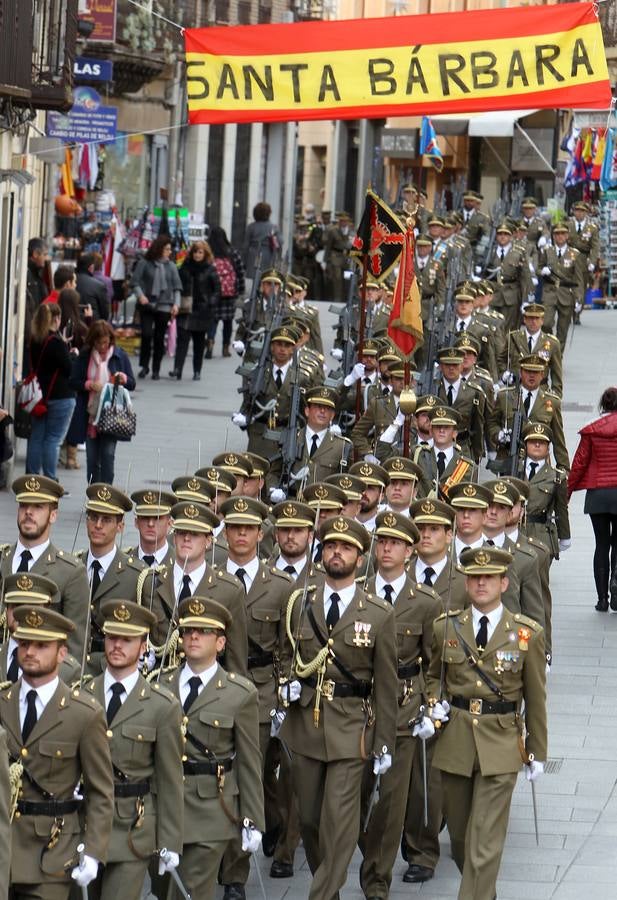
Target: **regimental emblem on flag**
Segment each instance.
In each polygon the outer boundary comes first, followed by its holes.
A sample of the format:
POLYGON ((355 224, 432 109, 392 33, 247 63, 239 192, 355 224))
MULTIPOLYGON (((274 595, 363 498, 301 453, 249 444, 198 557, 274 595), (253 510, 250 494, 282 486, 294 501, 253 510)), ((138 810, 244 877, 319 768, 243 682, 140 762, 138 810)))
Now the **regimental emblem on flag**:
POLYGON ((395 266, 402 250, 405 231, 404 226, 384 201, 371 191, 367 190, 363 215, 352 245, 351 255, 368 258, 368 270, 375 278, 384 279, 395 266))
POLYGON ((419 153, 429 157, 431 163, 438 172, 442 171, 444 163, 442 154, 437 143, 437 136, 433 125, 429 117, 424 116, 422 120, 419 153))

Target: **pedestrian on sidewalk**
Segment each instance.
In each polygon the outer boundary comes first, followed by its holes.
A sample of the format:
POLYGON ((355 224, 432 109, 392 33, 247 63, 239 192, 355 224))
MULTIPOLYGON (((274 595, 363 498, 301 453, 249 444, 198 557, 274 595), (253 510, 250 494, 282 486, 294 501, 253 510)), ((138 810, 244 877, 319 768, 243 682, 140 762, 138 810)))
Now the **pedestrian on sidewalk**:
POLYGON ((258 202, 253 209, 253 221, 246 228, 243 250, 243 259, 247 279, 253 280, 260 277, 261 273, 278 266, 282 253, 282 245, 277 224, 273 223, 270 219, 272 211, 270 204, 266 202, 258 202))
POLYGON ((575 454, 568 478, 568 500, 574 491, 586 489, 584 513, 590 515, 596 543, 593 562, 594 576, 598 599, 595 607, 596 611, 607 612, 609 607, 609 584, 610 588, 610 608, 617 612, 617 387, 609 387, 602 394, 599 405, 601 416, 580 430, 580 442, 575 454))
MULTIPOLYGON (((60 327, 60 331, 69 348, 70 356, 76 358, 84 345, 89 326, 92 321, 92 310, 90 306, 85 307, 80 312, 80 296, 78 292, 70 288, 64 288, 59 292, 58 301, 62 314, 60 327)), ((80 465, 77 458, 77 447, 80 442, 78 438, 79 431, 77 406, 75 406, 65 440, 60 452, 59 461, 68 469, 79 469, 80 465)))
POLYGON ((220 287, 212 250, 207 242, 199 240, 192 244, 189 253, 179 271, 182 288, 182 298, 177 319, 177 342, 174 369, 170 376, 181 379, 191 337, 193 342, 193 380, 200 380, 206 342, 206 336, 212 323, 216 325, 215 312, 218 302, 220 287))
POLYGON ((230 347, 233 322, 238 298, 243 298, 245 291, 245 275, 244 266, 239 251, 232 247, 227 237, 225 230, 219 226, 212 226, 209 235, 209 243, 214 255, 214 262, 219 278, 221 288, 215 314, 209 329, 206 359, 212 358, 218 322, 222 321, 222 329, 223 357, 231 357, 230 347))
POLYGON ((130 286, 137 296, 141 322, 141 341, 139 378, 144 378, 150 373, 150 364, 152 356, 152 380, 159 380, 161 363, 165 350, 165 337, 170 318, 176 315, 179 309, 182 286, 176 265, 171 259, 172 245, 169 236, 162 235, 154 240, 143 258, 135 266, 130 286))

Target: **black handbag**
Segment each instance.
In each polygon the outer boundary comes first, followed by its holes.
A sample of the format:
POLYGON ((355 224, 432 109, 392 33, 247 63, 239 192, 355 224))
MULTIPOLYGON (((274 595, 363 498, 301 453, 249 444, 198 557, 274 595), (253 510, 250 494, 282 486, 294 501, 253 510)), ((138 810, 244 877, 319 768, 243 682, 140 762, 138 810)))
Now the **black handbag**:
POLYGON ((132 407, 126 390, 118 385, 114 385, 111 402, 103 406, 96 426, 99 434, 115 438, 120 441, 129 441, 136 433, 136 414, 132 407))

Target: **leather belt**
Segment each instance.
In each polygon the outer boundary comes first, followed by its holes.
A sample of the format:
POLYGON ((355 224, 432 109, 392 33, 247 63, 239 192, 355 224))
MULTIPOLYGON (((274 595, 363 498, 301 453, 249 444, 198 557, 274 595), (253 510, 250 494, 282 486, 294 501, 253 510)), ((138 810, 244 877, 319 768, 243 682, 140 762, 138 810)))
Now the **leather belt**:
POLYGON ((150 793, 150 783, 147 781, 129 783, 119 782, 114 782, 114 796, 120 798, 143 797, 150 793))
POLYGON ((421 667, 419 663, 415 663, 405 666, 398 666, 397 673, 399 679, 404 679, 414 677, 420 673, 421 667))
POLYGON ((248 657, 248 669, 259 668, 274 664, 274 657, 272 652, 264 651, 266 652, 250 655, 248 657))
MULTIPOLYGON (((327 699, 331 699, 334 697, 357 697, 365 699, 370 696, 372 689, 372 682, 360 681, 356 684, 342 682, 338 682, 333 680, 324 680, 322 687, 322 695, 327 699)), ((317 679, 313 677, 302 679, 302 682, 315 689, 317 685, 317 679)))
POLYGON ((233 762, 232 758, 226 758, 218 762, 186 760, 183 763, 183 770, 185 775, 200 775, 204 774, 216 776, 221 771, 228 772, 232 770, 233 762))
POLYGON ((548 517, 546 513, 542 514, 532 515, 527 515, 526 519, 528 523, 543 524, 547 524, 548 520, 548 517))
POLYGON ((18 800, 17 805, 17 811, 22 815, 33 815, 55 817, 59 817, 71 813, 76 812, 81 808, 83 801, 78 799, 71 799, 73 800, 63 801, 52 800, 46 801, 34 801, 18 800))
POLYGON ((517 703, 513 701, 490 701, 478 698, 465 698, 458 696, 454 696, 451 701, 452 705, 460 709, 468 711, 474 715, 497 714, 505 714, 517 711, 517 703))

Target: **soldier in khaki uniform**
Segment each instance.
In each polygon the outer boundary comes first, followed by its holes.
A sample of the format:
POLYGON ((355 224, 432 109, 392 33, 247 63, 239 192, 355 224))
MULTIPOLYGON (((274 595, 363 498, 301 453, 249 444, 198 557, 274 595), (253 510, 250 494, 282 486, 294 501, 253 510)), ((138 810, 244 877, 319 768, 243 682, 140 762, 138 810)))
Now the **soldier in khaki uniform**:
POLYGON ((47 607, 20 606, 14 613, 17 623, 15 637, 19 644, 18 658, 23 674, 19 682, 0 692, 0 723, 6 732, 9 758, 22 764, 24 769, 11 836, 11 897, 15 900, 67 900, 72 880, 86 888, 96 877, 99 864, 106 861, 113 816, 113 776, 103 711, 95 699, 78 690, 72 690, 59 679, 58 668, 67 651, 66 644, 73 625, 69 620, 47 607), (85 845, 83 860, 80 864, 77 848, 82 841, 85 845), (75 788, 83 781, 83 796, 75 797, 75 788))
POLYGON ((468 190, 463 194, 463 233, 469 241, 474 250, 483 237, 488 238, 490 227, 490 221, 488 216, 481 209, 482 197, 476 191, 468 190))
POLYGON ((457 287, 454 298, 455 304, 455 317, 454 326, 457 338, 467 335, 477 342, 479 359, 481 366, 490 372, 493 382, 497 381, 498 376, 495 347, 490 328, 488 323, 479 318, 474 316, 474 305, 475 289, 472 283, 466 282, 457 287))
POLYGON ((25 475, 14 480, 12 488, 18 504, 17 521, 19 537, 15 545, 3 545, 0 566, 1 577, 18 572, 33 572, 51 579, 57 586, 60 593, 59 611, 73 622, 74 629, 69 636, 69 651, 80 659, 88 623, 89 611, 87 600, 88 596, 88 582, 85 569, 81 562, 72 555, 55 547, 50 540, 51 527, 56 522, 58 514, 58 502, 65 491, 59 483, 42 475, 25 475))
MULTIPOLYGON (((585 266, 585 287, 591 287, 593 283, 595 270, 598 265, 600 253, 600 230, 598 224, 590 219, 590 205, 582 201, 578 201, 571 206, 573 217, 568 221, 569 229, 568 241, 571 247, 579 251, 583 258, 585 266)), ((575 324, 579 323, 581 310, 575 310, 575 324)))
POLYGON ((442 404, 454 409, 459 417, 459 424, 457 438, 462 454, 471 458, 478 463, 484 454, 484 422, 486 407, 486 397, 478 385, 462 380, 462 369, 464 354, 463 350, 450 347, 440 349, 437 354, 441 371, 441 375, 437 390, 437 396, 442 404))
POLYGON ((310 333, 310 338, 307 346, 320 354, 323 354, 323 344, 320 325, 318 308, 306 302, 307 291, 309 282, 301 276, 297 275, 288 275, 286 283, 291 289, 291 295, 289 298, 289 305, 291 312, 301 311, 306 318, 309 325, 310 333))
MULTIPOLYGON (((563 392, 563 369, 561 347, 558 339, 552 334, 543 330, 545 311, 543 304, 532 303, 525 306, 523 313, 523 323, 520 329, 509 333, 509 342, 508 357, 511 373, 518 373, 520 369, 520 360, 531 354, 536 354, 546 361, 548 368, 544 384, 548 387, 550 378, 550 389, 561 397, 563 392)), ((504 373, 504 381, 508 382, 507 373, 504 373)))
MULTIPOLYGON (((215 601, 195 595, 179 604, 179 620, 186 660, 182 667, 163 675, 162 682, 179 699, 184 711, 185 748, 183 761, 184 783, 184 842, 178 871, 184 885, 196 900, 213 900, 223 854, 232 841, 241 835, 243 849, 254 853, 259 847, 264 826, 257 692, 250 680, 222 668, 216 660, 225 650, 225 633, 231 617, 227 609, 215 601)), ((177 889, 173 894, 174 900, 180 899, 177 889)), ((243 893, 227 896, 237 899, 243 893)))
POLYGON ((417 282, 421 298, 421 310, 424 333, 424 344, 414 352, 414 365, 419 369, 423 369, 426 363, 426 349, 430 343, 430 331, 435 328, 437 319, 443 308, 446 297, 445 265, 433 257, 433 242, 430 236, 426 234, 420 234, 416 240, 416 252, 415 269, 417 282))
POLYGON ((406 517, 410 517, 410 506, 417 496, 426 496, 430 487, 426 480, 422 468, 411 460, 404 457, 389 457, 383 467, 389 477, 385 490, 384 502, 381 509, 385 511, 389 510, 406 517))
MULTIPOLYGON (((23 572, 5 576, 3 583, 2 594, 6 616, 7 639, 0 648, 0 681, 17 682, 22 673, 19 666, 18 655, 19 644, 13 635, 18 625, 13 612, 19 605, 35 606, 59 606, 59 591, 54 582, 34 572, 30 573, 23 572)), ((80 676, 81 662, 67 652, 59 667, 59 677, 65 684, 72 685, 80 676)))
POLYGON ((533 620, 505 609, 500 598, 507 585, 506 570, 512 559, 508 552, 488 547, 463 551, 461 558, 467 577, 467 588, 471 608, 449 612, 435 621, 432 652, 426 686, 433 720, 449 721, 440 732, 433 762, 442 772, 445 811, 450 834, 453 856, 462 876, 458 900, 494 900, 498 873, 507 830, 511 798, 521 764, 528 761, 527 778, 533 781, 541 775, 547 755, 547 730, 544 639, 541 627, 533 620), (521 708, 524 701, 527 736, 521 748, 521 708))
POLYGON ((171 525, 171 508, 176 501, 176 497, 171 493, 158 489, 147 489, 134 492, 130 497, 134 504, 135 520, 135 525, 140 536, 138 546, 125 548, 124 552, 128 555, 136 557, 148 567, 168 565, 173 564, 173 552, 168 539, 171 525))
POLYGON ((390 378, 391 391, 385 396, 376 397, 370 401, 363 415, 356 423, 351 433, 351 439, 357 455, 370 462, 382 462, 390 456, 400 454, 400 445, 402 438, 402 424, 405 418, 399 409, 399 399, 404 386, 404 373, 403 364, 401 360, 389 364, 388 371, 390 378))
POLYGON ((343 302, 345 298, 345 290, 344 271, 347 263, 352 237, 350 231, 352 220, 350 215, 345 212, 339 212, 336 217, 338 222, 326 228, 323 235, 323 244, 325 269, 326 295, 332 302, 343 302))
POLYGON ((418 464, 423 471, 424 481, 429 487, 431 496, 437 496, 440 488, 447 495, 451 485, 472 479, 475 467, 473 461, 463 455, 457 442, 457 434, 459 417, 455 409, 440 406, 433 409, 430 414, 433 442, 432 446, 423 446, 417 458, 418 464))
MULTIPOLYGON (((86 525, 89 541, 89 549, 78 552, 77 557, 86 567, 89 583, 88 596, 90 600, 90 647, 88 659, 88 670, 94 674, 99 674, 103 660, 104 640, 102 629, 103 621, 100 612, 101 603, 105 600, 122 597, 136 601, 138 594, 138 584, 141 574, 147 567, 135 557, 122 552, 117 545, 124 529, 124 515, 133 508, 130 498, 117 488, 105 484, 90 484, 86 491, 86 525)), ((76 658, 81 659, 81 650, 76 658)))
POLYGON ((375 774, 384 774, 390 768, 396 733, 397 710, 396 645, 392 606, 357 587, 355 576, 370 542, 366 531, 358 522, 338 515, 326 521, 320 530, 325 578, 323 585, 293 591, 285 617, 285 636, 282 643, 282 671, 290 680, 280 686, 281 697, 290 705, 281 732, 293 755, 292 768, 304 845, 313 878, 309 895, 310 900, 333 898, 346 881, 348 868, 359 835, 361 806, 360 789, 368 759, 375 774))
POLYGON ((464 355, 462 364, 461 377, 464 381, 469 382, 478 387, 485 393, 485 444, 488 444, 486 433, 486 419, 487 411, 492 407, 494 400, 494 388, 495 382, 491 373, 477 364, 480 348, 478 341, 470 335, 462 334, 456 338, 453 345, 455 349, 462 351, 464 355))
POLYGON ((519 408, 523 413, 524 419, 541 423, 550 427, 553 437, 553 444, 556 461, 560 467, 569 470, 570 466, 563 425, 561 406, 561 397, 541 386, 546 373, 546 361, 536 353, 520 358, 520 388, 503 388, 498 392, 494 406, 488 413, 487 432, 491 446, 495 448, 497 467, 509 465, 512 423, 515 411, 519 408))
POLYGON ((494 347, 497 370, 499 374, 506 368, 507 360, 507 336, 505 316, 497 310, 491 309, 490 304, 494 295, 495 287, 490 281, 482 280, 474 283, 475 292, 473 320, 487 324, 490 330, 494 347))
POLYGON ((307 486, 303 493, 303 501, 316 512, 315 526, 317 537, 313 551, 313 563, 321 563, 323 547, 319 538, 320 526, 328 519, 340 515, 347 502, 346 494, 341 488, 331 483, 321 482, 307 486))
POLYGON ((526 302, 533 289, 526 250, 514 244, 512 228, 507 222, 502 222, 496 229, 496 246, 487 267, 488 277, 495 279, 495 292, 492 299, 492 307, 505 315, 505 326, 507 331, 516 330, 520 320, 520 308, 522 303, 526 302))
MULTIPOLYGON (((268 508, 257 499, 242 497, 230 497, 221 507, 229 550, 227 572, 241 581, 244 587, 248 643, 248 676, 259 692, 259 732, 260 748, 264 764, 271 737, 271 712, 277 705, 277 687, 280 668, 279 652, 280 632, 289 595, 293 588, 293 580, 285 573, 259 560, 258 549, 263 523, 268 515, 268 508)), ((243 852, 237 838, 226 850, 221 872, 221 881, 226 887, 228 900, 235 900, 242 895, 249 873, 249 856, 243 852)), ((275 772, 265 770, 263 776, 265 797, 266 831, 270 833, 280 820, 275 772)))
POLYGON ((539 262, 539 271, 543 281, 542 301, 545 308, 545 317, 544 326, 547 330, 554 331, 560 343, 562 354, 565 350, 566 341, 571 322, 576 308, 581 309, 584 299, 586 273, 584 256, 573 247, 568 245, 568 226, 564 223, 557 223, 551 227, 553 243, 542 251, 539 262))
POLYGON ((151 628, 151 640, 159 657, 177 626, 177 608, 182 601, 193 595, 208 596, 227 607, 234 619, 229 628, 229 641, 226 645, 224 665, 227 669, 246 674, 247 644, 244 594, 241 583, 224 569, 210 564, 209 552, 211 547, 213 530, 219 525, 219 519, 210 509, 195 501, 183 501, 172 506, 173 536, 175 561, 172 567, 166 568, 159 573, 149 573, 143 585, 139 601, 156 615, 156 625, 151 628))
POLYGON ((129 601, 113 600, 102 605, 106 670, 89 683, 86 689, 106 711, 108 737, 114 774, 114 820, 107 862, 91 891, 91 896, 101 900, 140 900, 150 856, 165 848, 171 852, 171 859, 159 861, 160 874, 177 867, 183 839, 183 801, 181 707, 175 697, 155 681, 149 683, 142 678, 137 666, 146 649, 147 635, 156 618, 147 609, 129 601))
POLYGON ((521 204, 522 220, 526 233, 525 238, 529 247, 529 252, 545 246, 549 239, 548 229, 544 220, 541 216, 537 214, 537 202, 534 197, 529 196, 524 198, 521 204))
MULTIPOLYGON (((377 572, 375 576, 366 582, 365 589, 373 595, 393 604, 397 645, 398 706, 397 733, 393 766, 381 780, 379 799, 372 812, 367 832, 360 835, 360 846, 364 859, 361 869, 361 886, 366 897, 375 900, 387 900, 392 877, 392 871, 398 852, 405 814, 416 741, 412 739, 413 721, 417 718, 424 695, 424 674, 428 666, 434 619, 441 613, 441 600, 434 590, 414 583, 404 567, 420 534, 411 519, 386 510, 377 516, 376 545, 377 572)), ((372 787, 370 773, 365 771, 364 805, 372 787)))

